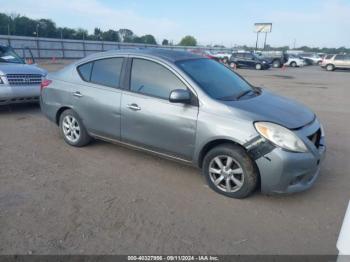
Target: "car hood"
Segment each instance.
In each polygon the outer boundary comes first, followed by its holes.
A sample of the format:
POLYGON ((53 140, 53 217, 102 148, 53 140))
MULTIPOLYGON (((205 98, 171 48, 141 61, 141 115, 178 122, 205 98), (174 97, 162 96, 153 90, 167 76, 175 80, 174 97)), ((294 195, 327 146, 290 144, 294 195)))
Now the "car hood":
POLYGON ((22 64, 6 63, 0 63, 0 75, 13 74, 37 74, 46 75, 47 73, 47 71, 38 67, 35 65, 22 64))
POLYGON ((297 102, 292 100, 272 93, 265 90, 262 90, 261 94, 255 97, 247 99, 243 99, 238 101, 224 101, 222 102, 233 109, 231 110, 239 110, 241 114, 246 114, 255 121, 267 121, 276 123, 281 125, 290 129, 296 129, 306 125, 314 120, 315 114, 309 109, 303 105, 297 102))

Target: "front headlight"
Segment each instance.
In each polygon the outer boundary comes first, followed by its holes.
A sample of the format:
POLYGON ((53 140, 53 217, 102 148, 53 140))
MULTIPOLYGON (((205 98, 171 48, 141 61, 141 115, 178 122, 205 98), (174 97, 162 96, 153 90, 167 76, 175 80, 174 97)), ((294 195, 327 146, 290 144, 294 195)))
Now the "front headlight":
POLYGON ((307 152, 308 150, 304 143, 295 133, 288 129, 279 125, 269 122, 256 122, 254 125, 259 134, 274 144, 284 149, 296 152, 307 152))

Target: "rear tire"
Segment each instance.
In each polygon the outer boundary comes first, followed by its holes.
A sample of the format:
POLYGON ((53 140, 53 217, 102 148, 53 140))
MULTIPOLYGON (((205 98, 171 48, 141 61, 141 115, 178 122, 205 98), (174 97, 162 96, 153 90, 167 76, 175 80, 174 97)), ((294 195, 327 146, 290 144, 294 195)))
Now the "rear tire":
POLYGON ((281 67, 281 62, 278 60, 274 60, 272 64, 272 65, 274 68, 278 68, 281 67))
POLYGON ((59 125, 60 133, 63 138, 67 144, 68 144, 75 147, 81 147, 86 145, 91 141, 91 137, 88 134, 85 127, 84 127, 83 123, 77 113, 70 109, 68 109, 63 112, 60 116, 59 125))
POLYGON ((262 69, 262 65, 260 64, 256 64, 255 67, 256 70, 261 70, 262 69))
POLYGON ((230 62, 229 65, 231 69, 236 69, 237 68, 237 64, 233 62, 230 62))
POLYGON ((239 199, 248 197, 256 188, 258 183, 258 172, 252 159, 248 155, 244 149, 239 146, 231 144, 223 144, 212 149, 207 153, 203 161, 202 173, 206 178, 209 187, 218 193, 233 198, 237 198, 239 199))
POLYGON ((326 70, 329 71, 334 71, 335 68, 333 64, 329 64, 326 66, 326 70))

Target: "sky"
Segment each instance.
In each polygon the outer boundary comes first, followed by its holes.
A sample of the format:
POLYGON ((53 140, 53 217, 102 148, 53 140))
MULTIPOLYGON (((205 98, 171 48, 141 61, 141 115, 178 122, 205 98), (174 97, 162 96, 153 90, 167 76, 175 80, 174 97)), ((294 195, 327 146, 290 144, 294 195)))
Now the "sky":
MULTIPOLYGON (((96 26, 104 30, 126 28, 131 29, 136 35, 153 34, 159 43, 165 38, 177 44, 184 35, 192 35, 197 39, 199 44, 206 45, 222 44, 229 47, 236 45, 242 45, 255 46, 256 36, 254 32, 254 23, 261 22, 273 22, 272 32, 267 35, 267 44, 274 46, 285 46, 296 47, 306 45, 314 47, 350 47, 350 0, 263 0, 218 0, 214 1, 204 0, 176 0, 170 1, 162 0, 33 0, 0 0, 1 12, 22 14, 34 19, 41 18, 50 18, 59 26, 88 29, 91 34, 96 26)), ((260 36, 259 46, 263 45, 264 36, 260 36)))

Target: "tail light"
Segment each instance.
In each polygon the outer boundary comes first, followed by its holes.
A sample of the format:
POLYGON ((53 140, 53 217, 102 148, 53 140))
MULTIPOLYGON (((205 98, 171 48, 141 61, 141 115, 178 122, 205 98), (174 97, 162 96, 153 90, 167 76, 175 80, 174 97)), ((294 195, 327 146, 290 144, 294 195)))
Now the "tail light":
POLYGON ((41 86, 41 91, 49 86, 52 82, 53 81, 48 79, 44 79, 41 81, 40 88, 41 86))

